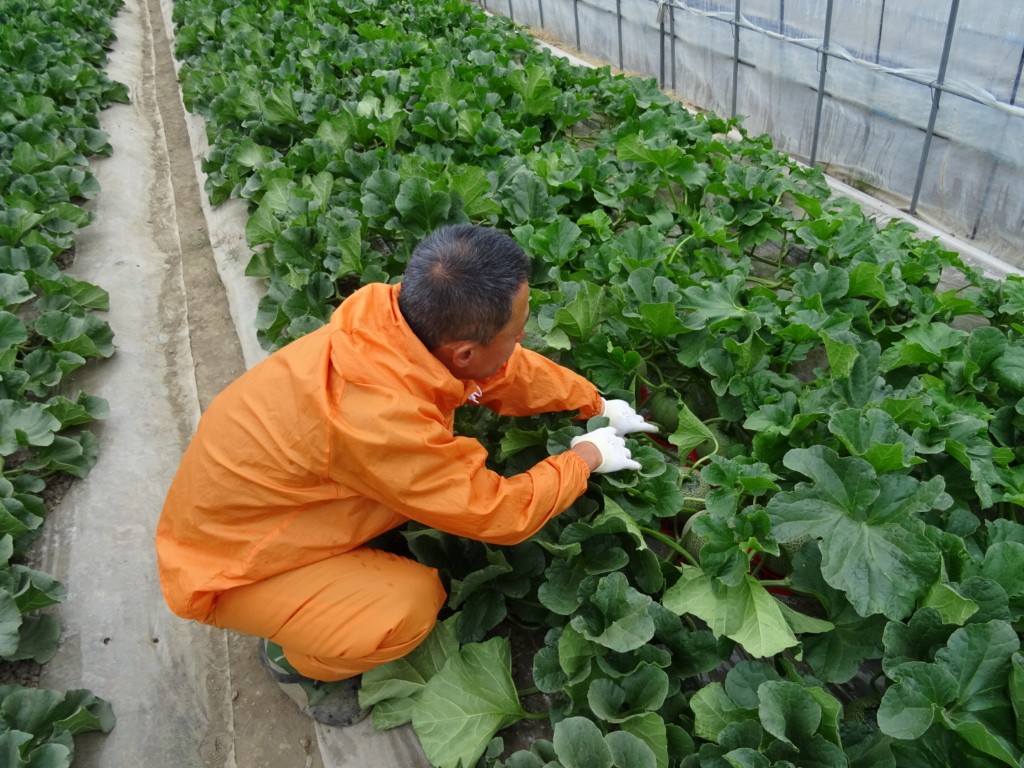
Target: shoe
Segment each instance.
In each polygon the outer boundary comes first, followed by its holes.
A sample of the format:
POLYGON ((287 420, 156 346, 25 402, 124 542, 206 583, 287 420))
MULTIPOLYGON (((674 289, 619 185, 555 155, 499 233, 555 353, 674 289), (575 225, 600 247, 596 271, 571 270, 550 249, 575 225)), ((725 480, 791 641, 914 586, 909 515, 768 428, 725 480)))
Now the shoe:
POLYGON ((271 677, 286 694, 296 703, 300 710, 321 724, 339 727, 351 725, 360 721, 368 715, 371 710, 359 708, 358 693, 361 682, 361 676, 335 682, 325 682, 306 677, 297 672, 286 660, 280 646, 261 637, 258 648, 260 661, 271 677))

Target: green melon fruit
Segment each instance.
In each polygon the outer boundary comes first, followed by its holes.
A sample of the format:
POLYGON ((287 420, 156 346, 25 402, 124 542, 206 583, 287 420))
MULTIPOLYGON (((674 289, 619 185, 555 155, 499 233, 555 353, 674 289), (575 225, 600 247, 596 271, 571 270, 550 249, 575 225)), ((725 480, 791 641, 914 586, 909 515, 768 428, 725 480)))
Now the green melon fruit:
POLYGON ((706 507, 702 499, 706 498, 712 487, 701 476, 699 472, 692 473, 682 482, 680 487, 683 495, 686 498, 681 508, 685 511, 697 511, 702 510, 706 507))
POLYGON ((776 556, 771 555, 767 555, 765 561, 765 567, 774 572, 780 574, 790 573, 791 567, 792 556, 806 543, 814 538, 809 534, 804 534, 793 540, 788 542, 780 542, 780 555, 776 556))
POLYGON ((728 435, 716 424, 711 424, 707 426, 718 445, 716 452, 715 446, 715 442, 710 439, 706 440, 697 447, 697 453, 701 457, 717 452, 717 455, 724 457, 731 457, 731 452, 735 442, 733 438, 728 435))
POLYGON ((780 546, 782 550, 787 556, 791 556, 802 547, 802 546, 813 538, 810 534, 804 534, 793 540, 786 542, 781 542, 780 546))
POLYGON ((667 435, 674 433, 679 426, 679 400, 667 391, 658 391, 653 394, 645 404, 650 415, 650 420, 659 426, 662 434, 667 435))
POLYGON ((684 549, 692 555, 695 559, 699 560, 700 549, 708 542, 705 538, 692 530, 692 526, 695 520, 701 516, 707 514, 705 510, 697 511, 687 519, 682 530, 680 540, 684 549))

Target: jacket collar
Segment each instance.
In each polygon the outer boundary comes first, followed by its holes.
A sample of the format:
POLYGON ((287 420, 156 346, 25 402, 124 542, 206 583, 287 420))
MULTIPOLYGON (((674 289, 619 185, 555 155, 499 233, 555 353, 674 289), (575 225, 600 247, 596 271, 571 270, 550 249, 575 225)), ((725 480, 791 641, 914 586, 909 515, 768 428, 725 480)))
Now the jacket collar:
POLYGON ((422 343, 407 324, 398 306, 399 285, 372 283, 361 288, 347 298, 333 314, 331 320, 331 360, 333 367, 349 380, 406 390, 411 396, 435 403, 443 411, 451 411, 468 400, 479 388, 477 382, 457 379, 422 343))

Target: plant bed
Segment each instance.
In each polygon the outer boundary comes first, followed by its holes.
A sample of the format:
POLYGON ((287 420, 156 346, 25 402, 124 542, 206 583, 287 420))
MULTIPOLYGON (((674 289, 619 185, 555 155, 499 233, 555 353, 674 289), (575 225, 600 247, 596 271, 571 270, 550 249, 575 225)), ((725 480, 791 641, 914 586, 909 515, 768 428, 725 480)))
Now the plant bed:
MULTIPOLYGON (((821 172, 798 165, 734 121, 689 113, 648 82, 575 67, 541 51, 515 27, 460 3, 349 3, 333 7, 192 0, 174 6, 185 104, 204 117, 213 149, 203 165, 212 202, 239 196, 249 202, 250 274, 269 284, 256 321, 262 342, 273 349, 321 324, 354 284, 398 279, 414 244, 439 224, 470 221, 508 229, 533 257, 532 317, 524 344, 587 375, 604 393, 639 405, 658 396, 662 441, 630 440, 639 473, 595 478, 588 493, 528 542, 495 548, 420 529, 405 532, 413 555, 443 572, 452 613, 415 655, 366 674, 363 692, 380 728, 411 721, 435 765, 555 766, 894 765, 1020 764, 1016 714, 1024 704, 1018 634, 1024 603, 1024 528, 1016 520, 1023 502, 1024 280, 993 281, 903 223, 876 224, 850 201, 831 197, 821 172), (538 712, 520 702, 519 654, 500 630, 510 621, 544 630, 532 663, 533 685, 546 695, 547 736, 511 753, 492 736, 538 712), (878 700, 871 719, 850 716, 865 673, 878 700), (692 528, 704 541, 694 555, 676 533, 698 508, 706 511, 692 528), (762 579, 768 559, 781 557, 789 572, 762 579), (708 489, 687 495, 695 471, 708 489), (679 460, 697 449, 699 468, 679 460)), ((493 447, 492 469, 510 475, 567 446, 585 427, 564 414, 513 420, 469 407, 458 414, 457 429, 493 447)))
POLYGON ((61 1, 34 3, 0 1, 0 682, 0 739, 11 765, 69 766, 74 753, 73 735, 86 730, 110 731, 115 721, 109 704, 84 690, 61 692, 38 688, 40 669, 56 652, 61 631, 58 621, 43 609, 64 601, 65 587, 48 574, 31 568, 33 545, 50 510, 59 503, 72 479, 84 477, 95 464, 99 443, 86 426, 108 414, 105 400, 71 389, 71 374, 90 360, 112 355, 112 331, 98 313, 107 310, 108 296, 103 289, 71 276, 76 233, 92 219, 81 205, 99 193, 98 184, 89 171, 87 157, 108 154, 112 149, 97 125, 97 112, 112 102, 127 100, 126 88, 107 79, 102 70, 111 36, 110 20, 120 4, 61 1))

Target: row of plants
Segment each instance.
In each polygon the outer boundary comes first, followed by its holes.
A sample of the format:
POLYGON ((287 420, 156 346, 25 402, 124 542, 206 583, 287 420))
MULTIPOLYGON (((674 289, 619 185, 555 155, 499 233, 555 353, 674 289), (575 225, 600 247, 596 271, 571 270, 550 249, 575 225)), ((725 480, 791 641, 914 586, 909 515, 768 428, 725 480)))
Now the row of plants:
MULTIPOLYGON (((62 630, 57 618, 41 610, 64 601, 67 590, 51 575, 27 566, 58 486, 68 477, 83 478, 97 461, 98 441, 86 426, 109 414, 106 400, 71 388, 68 376, 91 360, 113 354, 113 332, 99 313, 108 310, 108 292, 69 274, 77 232, 93 218, 82 205, 100 192, 87 164, 90 157, 109 155, 112 147, 98 124, 97 112, 114 102, 127 102, 127 89, 103 74, 107 49, 114 39, 111 20, 123 3, 112 0, 0 0, 0 661, 47 663, 57 650, 62 630)), ((62 692, 13 684, 0 686, 0 748, 7 766, 69 767, 74 755, 73 735, 88 730, 110 731, 115 721, 109 703, 84 689, 62 692)))
MULTIPOLYGON (((1024 472, 1020 446, 1024 417, 1024 280, 993 281, 899 220, 880 226, 847 200, 832 197, 821 173, 781 155, 766 136, 747 136, 740 121, 688 113, 653 82, 575 66, 541 49, 516 26, 456 0, 311 2, 179 0, 173 8, 184 103, 205 119, 211 150, 204 162, 209 198, 248 200, 249 275, 268 281, 255 323, 262 342, 272 350, 323 324, 339 301, 361 283, 399 280, 411 250, 426 233, 445 223, 470 221, 509 230, 533 257, 532 306, 526 344, 589 377, 608 396, 626 397, 662 427, 660 435, 629 440, 641 471, 595 477, 586 495, 526 543, 501 548, 410 525, 404 536, 416 558, 441 570, 450 592, 450 617, 410 656, 365 674, 361 695, 380 729, 411 722, 431 762, 441 768, 868 766, 1023 765, 1024 669, 1018 634, 1024 605, 1024 472), (506 749, 498 731, 525 720, 543 732, 527 750, 506 749), (527 641, 536 646, 526 685, 512 673, 511 651, 527 641)), ((456 427, 493 448, 492 467, 505 474, 519 473, 590 427, 561 414, 518 420, 467 406, 456 427)))

